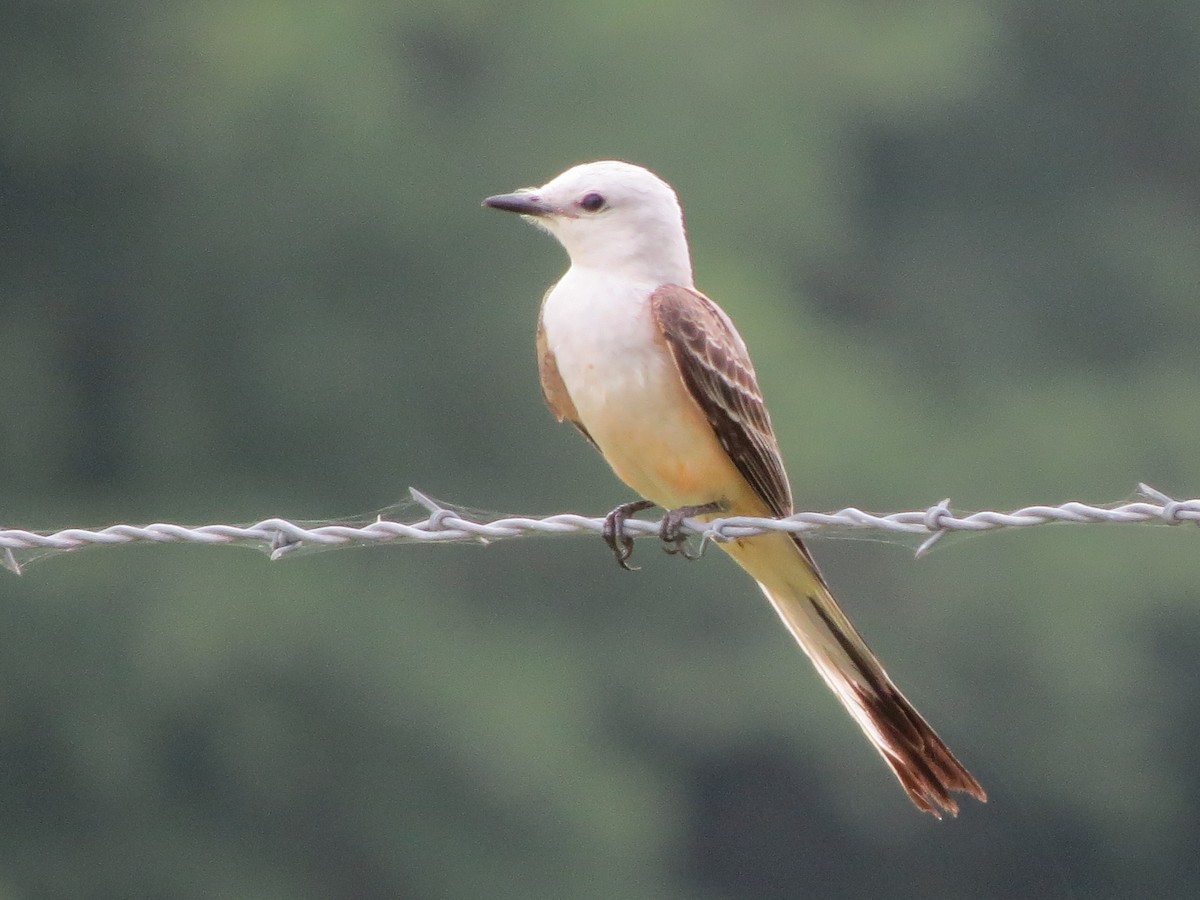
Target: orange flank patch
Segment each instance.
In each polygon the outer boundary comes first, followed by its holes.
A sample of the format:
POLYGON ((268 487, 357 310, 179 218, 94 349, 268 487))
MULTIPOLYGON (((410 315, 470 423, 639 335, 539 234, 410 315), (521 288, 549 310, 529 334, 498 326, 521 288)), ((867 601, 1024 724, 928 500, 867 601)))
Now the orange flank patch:
POLYGON ((697 465, 698 459, 676 457, 663 460, 654 466, 655 475, 660 482, 672 486, 675 492, 683 496, 693 496, 710 492, 714 487, 713 472, 709 466, 697 465))
POLYGON ((584 410, 584 420, 606 459, 618 477, 636 492, 665 508, 704 504, 716 500, 728 500, 739 514, 755 514, 764 508, 719 441, 697 405, 683 393, 683 383, 672 381, 662 385, 669 395, 641 409, 622 408, 623 415, 589 415, 590 410, 584 410))
POLYGON ((682 454, 677 446, 643 439, 635 447, 625 444, 616 452, 607 454, 608 461, 619 478, 641 495, 668 509, 688 505, 699 505, 718 500, 728 503, 732 514, 760 515, 765 513, 765 507, 715 440, 704 434, 705 439, 692 442, 682 454))

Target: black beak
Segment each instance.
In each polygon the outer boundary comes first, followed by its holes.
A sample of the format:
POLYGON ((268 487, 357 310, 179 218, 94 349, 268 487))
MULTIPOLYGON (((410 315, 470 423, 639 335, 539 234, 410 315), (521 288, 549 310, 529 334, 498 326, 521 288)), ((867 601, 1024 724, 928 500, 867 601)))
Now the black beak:
POLYGON ((489 197, 482 201, 483 206, 530 216, 543 216, 552 212, 552 208, 546 204, 535 194, 530 192, 520 191, 508 194, 503 194, 489 197))

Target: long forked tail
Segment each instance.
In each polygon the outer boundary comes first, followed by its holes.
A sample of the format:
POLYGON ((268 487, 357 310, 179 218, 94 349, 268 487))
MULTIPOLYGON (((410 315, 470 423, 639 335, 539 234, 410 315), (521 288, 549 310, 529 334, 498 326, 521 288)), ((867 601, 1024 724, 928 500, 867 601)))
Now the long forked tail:
POLYGON ((778 534, 723 546, 757 581, 777 613, 825 680, 897 777, 916 807, 939 818, 944 813, 957 816, 958 806, 952 792, 960 792, 986 802, 986 792, 891 681, 883 667, 839 607, 802 543, 790 535, 778 534))

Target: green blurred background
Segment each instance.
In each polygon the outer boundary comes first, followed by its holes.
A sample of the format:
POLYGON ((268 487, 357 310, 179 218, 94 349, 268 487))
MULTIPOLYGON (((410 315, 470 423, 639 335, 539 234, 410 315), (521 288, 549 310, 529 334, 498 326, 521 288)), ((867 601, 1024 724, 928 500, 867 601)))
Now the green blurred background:
MULTIPOLYGON (((540 294, 565 266, 560 248, 514 219, 478 208, 482 196, 541 182, 577 161, 615 156, 648 165, 678 188, 687 213, 699 285, 728 308, 752 348, 802 508, 914 509, 950 496, 963 509, 1127 497, 1140 479, 1181 497, 1200 494, 1200 303, 1200 11, 1187 1, 599 2, 0 1, 0 521, 23 527, 344 516, 397 501, 410 483, 445 500, 496 511, 600 513, 630 496, 572 430, 554 423, 538 395, 531 335, 540 294)), ((918 563, 902 542, 818 540, 813 547, 848 610, 902 687, 987 788, 992 800, 942 824, 916 812, 743 575, 717 553, 687 565, 642 544, 640 574, 620 573, 597 539, 341 551, 277 563, 235 548, 145 547, 84 551, 0 580, 0 898, 649 898, 1195 896, 1199 893, 1200 583, 1196 529, 1060 527, 949 542, 918 563)))

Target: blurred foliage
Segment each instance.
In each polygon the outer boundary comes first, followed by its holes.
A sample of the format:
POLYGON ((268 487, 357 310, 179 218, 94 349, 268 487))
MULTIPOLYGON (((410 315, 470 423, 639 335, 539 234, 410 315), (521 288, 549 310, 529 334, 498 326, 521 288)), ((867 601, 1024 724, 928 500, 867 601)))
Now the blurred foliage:
MULTIPOLYGON (((548 417, 538 397, 530 337, 538 300, 564 259, 545 237, 477 207, 481 196, 545 180, 576 161, 616 156, 647 164, 677 186, 686 207, 700 285, 728 308, 752 347, 802 506, 896 509, 952 498, 963 508, 1126 496, 1139 479, 1184 496, 1200 491, 1200 377, 1192 344, 1200 324, 1200 20, 1192 3, 876 2, 441 2, 0 2, 0 362, 0 508, 6 524, 26 526, 333 516, 386 505, 413 484, 451 501, 500 510, 600 512, 628 497, 585 444, 548 417)), ((919 563, 886 542, 821 542, 815 547, 843 601, 901 685, 988 788, 992 801, 940 826, 915 812, 743 577, 718 558, 686 567, 645 547, 638 577, 619 572, 602 548, 581 540, 327 553, 278 565, 227 549, 160 548, 90 551, 3 581, 5 653, 0 654, 0 897, 860 897, 1195 896, 1200 617, 1191 530, 1062 528, 954 542, 919 563)))

